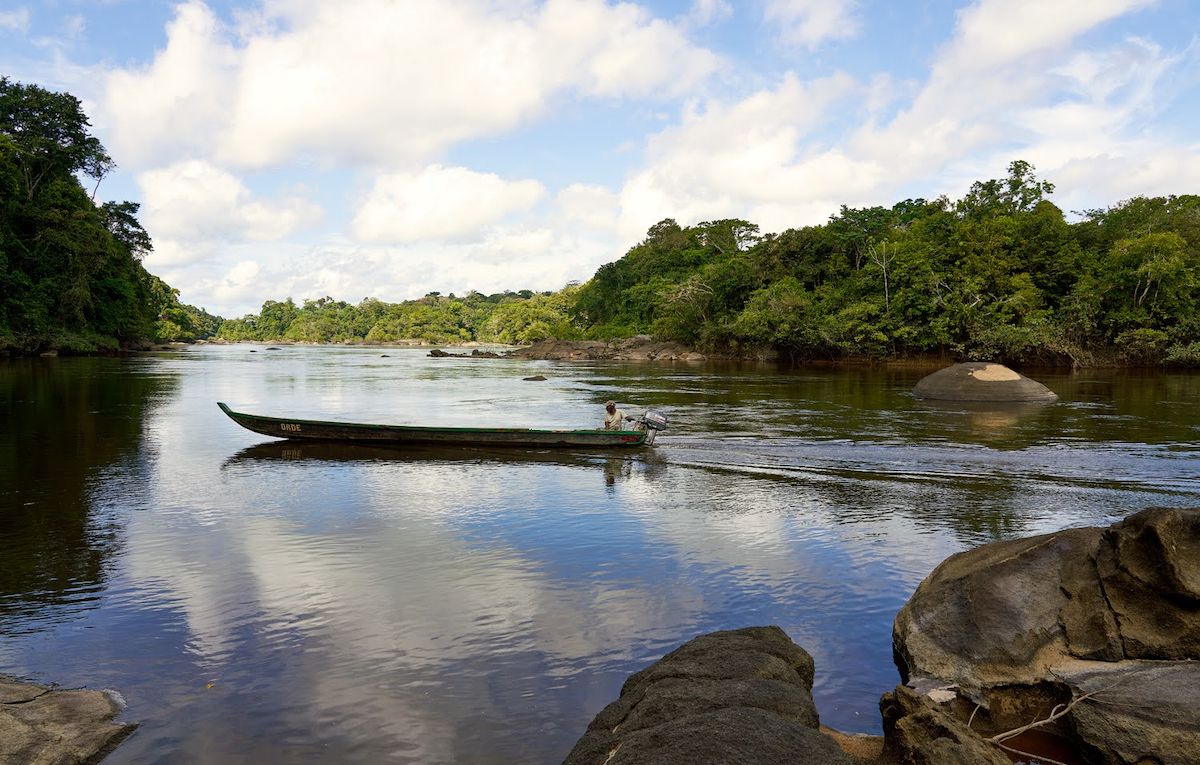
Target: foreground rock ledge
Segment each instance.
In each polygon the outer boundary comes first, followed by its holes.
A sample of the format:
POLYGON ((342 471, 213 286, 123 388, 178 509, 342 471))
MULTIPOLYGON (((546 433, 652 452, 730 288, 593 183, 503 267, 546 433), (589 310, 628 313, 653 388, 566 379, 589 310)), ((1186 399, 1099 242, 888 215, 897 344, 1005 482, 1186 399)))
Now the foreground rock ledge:
POLYGON ((1010 761, 986 741, 925 696, 901 686, 881 699, 885 736, 846 735, 820 726, 811 691, 815 668, 811 656, 774 625, 705 634, 694 639, 627 679, 617 700, 599 713, 566 759, 563 765, 901 765, 1011 765, 1010 761))
POLYGON ((1047 717, 1056 705, 1071 704, 1057 732, 1072 738, 1090 761, 1102 765, 1197 765, 1200 756, 1200 509, 1150 508, 1105 528, 1078 528, 1030 538, 993 543, 951 556, 929 575, 895 619, 893 638, 898 665, 907 683, 946 698, 960 720, 973 716, 975 729, 1004 730, 1047 717))
POLYGON ((74 765, 98 762, 136 729, 136 724, 112 722, 121 710, 120 705, 105 692, 84 690, 56 690, 40 685, 19 682, 11 678, 0 676, 0 765, 74 765))
POLYGON ((746 765, 785 763, 800 765, 851 765, 852 760, 827 736, 819 731, 818 715, 810 693, 815 670, 813 659, 778 627, 751 627, 699 636, 627 679, 618 698, 599 713, 567 758, 563 765, 672 765, 676 763, 722 763, 746 765))

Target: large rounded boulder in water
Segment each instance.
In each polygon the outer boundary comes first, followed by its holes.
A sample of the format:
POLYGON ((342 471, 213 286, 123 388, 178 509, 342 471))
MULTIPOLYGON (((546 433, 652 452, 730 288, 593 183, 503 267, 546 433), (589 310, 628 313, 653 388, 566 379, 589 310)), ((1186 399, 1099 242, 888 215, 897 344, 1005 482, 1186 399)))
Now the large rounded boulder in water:
POLYGON ((955 401, 1022 402, 1051 401, 1056 400, 1058 395, 1042 384, 1018 373, 1001 364, 986 362, 966 362, 942 369, 923 378, 913 389, 914 395, 920 398, 955 401))

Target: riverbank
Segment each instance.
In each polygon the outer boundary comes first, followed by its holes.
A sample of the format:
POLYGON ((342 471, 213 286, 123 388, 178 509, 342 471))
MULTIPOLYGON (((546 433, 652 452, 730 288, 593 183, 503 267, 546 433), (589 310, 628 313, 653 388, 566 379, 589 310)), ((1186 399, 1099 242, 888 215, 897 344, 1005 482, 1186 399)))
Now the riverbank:
MULTIPOLYGON (((349 339, 334 343, 311 342, 290 340, 229 340, 214 337, 190 342, 163 343, 149 340, 130 342, 118 348, 79 347, 54 343, 39 345, 37 350, 22 349, 11 346, 0 348, 0 358, 75 356, 118 356, 133 353, 173 350, 193 345, 245 345, 427 348, 472 348, 505 349, 502 355, 533 360, 686 361, 693 362, 712 360, 777 363, 784 365, 822 368, 873 367, 904 368, 938 368, 965 361, 961 357, 945 353, 932 353, 885 358, 865 356, 821 357, 790 357, 774 349, 760 348, 699 351, 671 341, 658 340, 649 335, 637 335, 630 337, 605 340, 570 340, 548 338, 526 346, 476 341, 434 342, 419 338, 384 341, 349 339)), ((1069 369, 1124 369, 1187 370, 1195 367, 1189 364, 1122 363, 1116 354, 1094 356, 1084 360, 1065 359, 1059 364, 1042 361, 1025 363, 1009 362, 1008 366, 1018 369, 1060 370, 1069 369)))

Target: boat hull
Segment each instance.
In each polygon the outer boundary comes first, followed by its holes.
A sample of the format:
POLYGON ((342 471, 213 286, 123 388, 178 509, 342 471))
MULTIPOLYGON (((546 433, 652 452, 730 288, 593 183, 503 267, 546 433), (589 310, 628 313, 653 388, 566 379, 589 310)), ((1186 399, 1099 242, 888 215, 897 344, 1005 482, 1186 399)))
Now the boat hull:
POLYGON ((645 445, 646 433, 642 431, 566 430, 547 430, 496 428, 447 428, 349 423, 268 417, 235 412, 223 403, 217 402, 222 411, 243 428, 264 435, 295 440, 330 441, 401 445, 437 445, 590 448, 631 448, 645 445))

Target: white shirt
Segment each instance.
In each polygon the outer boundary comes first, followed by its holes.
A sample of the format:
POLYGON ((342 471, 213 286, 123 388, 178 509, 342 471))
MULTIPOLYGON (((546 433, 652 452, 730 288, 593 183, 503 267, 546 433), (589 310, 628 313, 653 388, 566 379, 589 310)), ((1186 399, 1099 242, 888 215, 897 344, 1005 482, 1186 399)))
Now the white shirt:
POLYGON ((606 412, 604 419, 604 430, 622 430, 626 415, 624 411, 620 409, 616 409, 611 413, 606 412))

